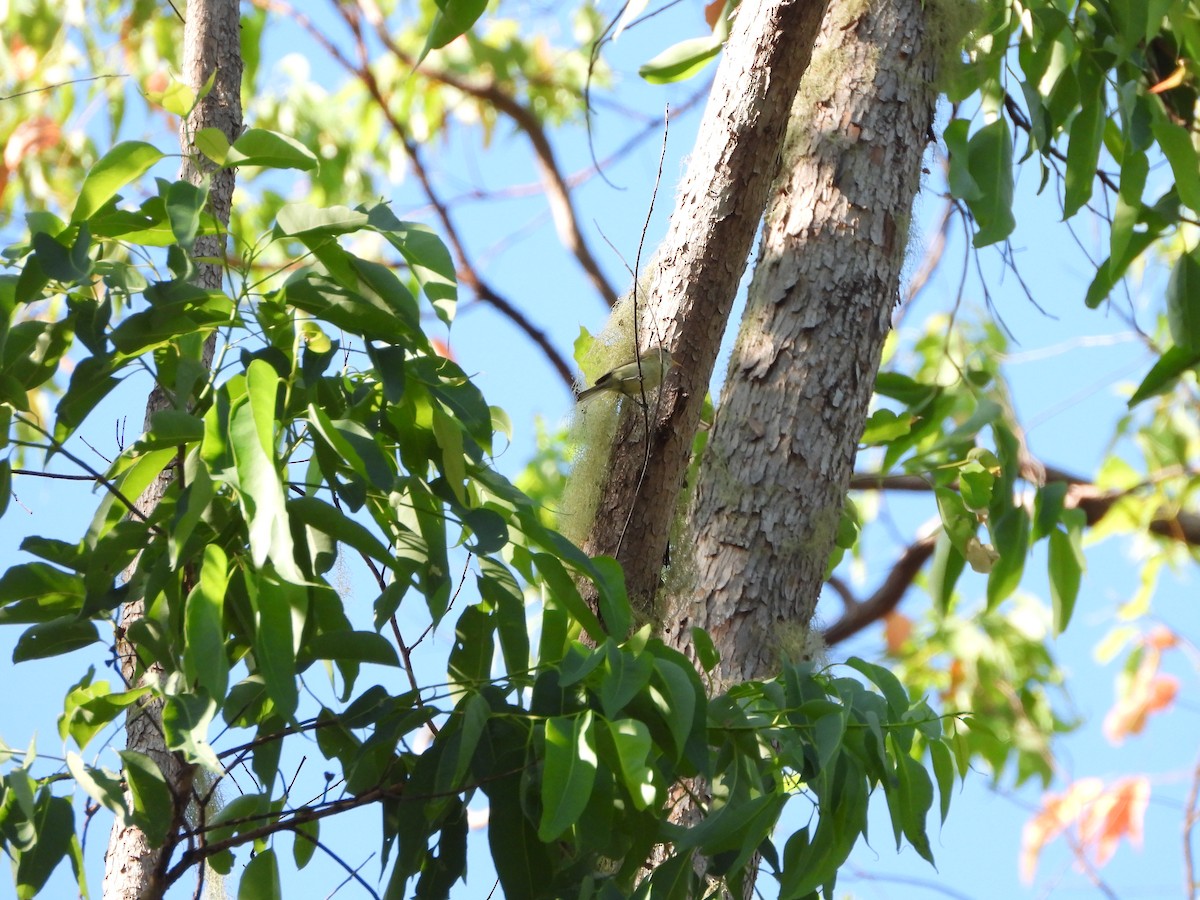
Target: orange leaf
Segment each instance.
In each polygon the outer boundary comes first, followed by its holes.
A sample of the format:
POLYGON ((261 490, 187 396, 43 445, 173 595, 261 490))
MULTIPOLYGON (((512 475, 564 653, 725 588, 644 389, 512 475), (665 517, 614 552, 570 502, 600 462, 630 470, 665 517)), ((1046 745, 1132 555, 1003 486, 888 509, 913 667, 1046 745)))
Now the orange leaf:
POLYGON ((711 29, 715 29, 717 21, 725 5, 725 0, 711 0, 705 7, 704 13, 705 21, 711 29))
POLYGON ((3 153, 4 168, 11 172, 28 156, 57 145, 62 137, 58 123, 46 116, 39 116, 22 121, 14 130, 10 136, 3 153))
POLYGON ((912 620, 900 613, 893 610, 884 617, 885 626, 884 634, 888 654, 897 655, 911 636, 913 629, 912 620))
POLYGON ((1175 70, 1160 82, 1149 88, 1149 92, 1153 94, 1159 94, 1180 86, 1184 81, 1187 71, 1185 63, 1180 59, 1175 70))
POLYGON ((1140 848, 1142 844, 1144 819, 1150 795, 1149 781, 1144 775, 1121 779, 1082 812, 1079 822, 1079 834, 1082 847, 1093 851, 1096 865, 1103 866, 1110 860, 1120 839, 1127 836, 1132 844, 1140 848))

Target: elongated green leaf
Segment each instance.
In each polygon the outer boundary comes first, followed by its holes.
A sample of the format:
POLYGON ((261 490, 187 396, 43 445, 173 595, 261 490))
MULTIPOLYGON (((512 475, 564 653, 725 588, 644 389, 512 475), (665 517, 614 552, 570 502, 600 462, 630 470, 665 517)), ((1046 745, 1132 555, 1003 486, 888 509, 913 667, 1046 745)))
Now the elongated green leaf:
POLYGON ((372 631, 334 631, 316 635, 307 643, 301 656, 301 661, 306 662, 311 659, 322 659, 360 662, 391 666, 400 666, 395 648, 386 638, 372 631))
POLYGON ((686 80, 699 72, 714 58, 719 54, 723 42, 713 34, 684 40, 677 43, 658 54, 639 68, 638 73, 643 79, 652 84, 663 84, 686 80))
POLYGON ((655 660, 647 654, 636 654, 619 649, 613 641, 605 643, 605 661, 598 687, 603 713, 610 719, 615 719, 628 702, 648 685, 654 669, 655 660))
POLYGON ((257 853, 246 866, 239 881, 238 900, 279 900, 282 896, 280 879, 275 852, 272 847, 257 853))
POLYGON ((1050 533, 1048 566, 1055 632, 1061 634, 1068 625, 1073 613, 1079 590, 1084 566, 1081 547, 1076 537, 1057 529, 1050 533))
POLYGON ((257 166, 281 169, 294 169, 308 171, 317 168, 318 158, 300 142, 284 134, 259 128, 249 128, 238 137, 224 160, 226 166, 257 166))
POLYGON ((1128 406, 1131 408, 1158 394, 1168 391, 1175 385, 1182 374, 1200 365, 1200 351, 1191 351, 1178 347, 1171 347, 1162 354, 1152 367, 1128 401, 1128 406))
POLYGON ((164 156, 158 149, 147 143, 135 141, 120 142, 96 162, 85 177, 78 199, 71 218, 72 222, 82 222, 91 216, 121 189, 139 177, 164 156))
POLYGON ((1188 130, 1168 118, 1160 102, 1151 103, 1151 129, 1160 149, 1170 164, 1180 200, 1188 207, 1195 211, 1200 211, 1200 161, 1188 130))
POLYGON ((596 643, 602 642, 606 636, 604 630, 596 616, 583 600, 573 581, 557 558, 548 554, 534 554, 534 559, 540 573, 545 580, 549 592, 554 601, 567 610, 579 622, 596 643))
POLYGON ((120 778, 113 773, 96 768, 87 768, 79 754, 68 750, 66 757, 67 767, 75 781, 94 800, 115 815, 119 824, 123 828, 129 811, 125 806, 123 786, 120 778))
POLYGON ((992 534, 999 557, 989 573, 987 591, 987 609, 995 609, 1001 602, 1015 591, 1020 582, 1028 552, 1031 524, 1029 515, 1024 507, 1014 507, 1005 511, 992 525, 992 534))
POLYGON ((438 3, 439 11, 435 17, 424 48, 420 56, 421 61, 431 50, 442 48, 466 32, 480 18, 487 8, 487 0, 444 0, 438 3))
POLYGON ((1007 120, 1001 117, 982 128, 970 138, 968 163, 971 176, 980 189, 978 200, 967 202, 979 227, 973 242, 975 247, 982 247, 1006 239, 1016 226, 1012 211, 1013 187, 1012 158, 1012 142, 1007 120))
POLYGON ((523 683, 528 683, 527 671, 529 667, 530 644, 528 624, 526 619, 524 594, 512 574, 501 564, 487 557, 480 557, 479 564, 481 574, 477 581, 480 596, 494 607, 494 616, 505 667, 511 676, 523 683))
POLYGON ((73 808, 70 799, 53 796, 47 788, 39 792, 33 824, 37 839, 31 849, 19 855, 13 872, 18 900, 31 900, 39 894, 56 866, 70 852, 72 844, 75 840, 73 808))
POLYGON ((231 414, 230 427, 233 454, 238 472, 239 495, 249 527, 249 544, 254 565, 262 567, 269 558, 281 576, 296 584, 304 583, 304 576, 296 565, 283 485, 276 461, 275 414, 279 377, 274 368, 262 359, 253 359, 247 368, 247 402, 239 405, 231 414))
MULTIPOLYGON (((1071 124, 1065 178, 1064 220, 1073 216, 1091 197, 1101 148, 1106 115, 1106 110, 1102 94, 1098 91, 1083 99, 1080 111, 1071 124)), ((1102 90, 1104 82, 1102 78, 1096 78, 1096 84, 1102 90)))
POLYGON ((319 820, 314 819, 294 825, 291 830, 295 833, 293 849, 293 857, 297 870, 303 869, 311 860, 316 850, 319 837, 319 820))
POLYGON ((941 741, 931 741, 929 745, 931 762, 939 793, 941 822, 945 822, 949 811, 954 781, 954 765, 951 753, 947 746, 941 741))
POLYGON ((897 677, 888 669, 857 657, 850 657, 845 664, 857 670, 880 689, 887 701, 891 715, 897 720, 901 719, 909 707, 909 699, 907 691, 897 677))
POLYGON ((455 642, 449 657, 449 676, 452 682, 469 687, 476 687, 490 679, 494 644, 493 635, 495 623, 479 606, 467 606, 460 615, 455 631, 455 642))
POLYGON ((648 728, 642 721, 626 718, 609 722, 609 732, 616 749, 620 775, 636 809, 646 809, 656 802, 655 774, 649 763, 652 746, 652 739, 648 728))
POLYGON ((131 813, 135 824, 145 832, 152 846, 161 846, 172 823, 174 810, 170 790, 160 769, 150 757, 138 751, 124 750, 118 752, 123 764, 123 772, 130 791, 133 806, 131 813))
POLYGON ((229 665, 224 645, 224 603, 229 577, 228 560, 223 550, 214 543, 205 547, 197 585, 186 599, 185 614, 184 673, 190 681, 205 689, 214 700, 222 703, 227 692, 229 665))
POLYGON ((168 221, 175 239, 181 247, 188 251, 192 249, 201 221, 201 215, 206 205, 208 193, 206 189, 192 184, 186 181, 176 181, 169 186, 165 198, 165 207, 168 221))
POLYGON ((580 715, 553 717, 546 721, 546 755, 542 784, 542 814, 538 829, 538 838, 544 842, 555 840, 575 824, 588 802, 595 779, 598 760, 595 747, 594 716, 589 709, 580 715))
POLYGON ((301 586, 279 581, 268 576, 256 580, 256 589, 250 593, 256 614, 255 657, 259 671, 263 676, 267 692, 275 704, 277 713, 284 719, 289 719, 294 714, 298 701, 298 688, 296 682, 296 644, 307 616, 307 589, 301 586))
POLYGON ((394 565, 394 558, 391 552, 378 538, 362 525, 349 517, 332 505, 313 497, 295 497, 287 501, 287 510, 294 519, 322 532, 347 545, 368 557, 390 567, 394 565))
POLYGON ((1176 346, 1192 353, 1200 353, 1200 263, 1194 251, 1180 256, 1172 270, 1167 289, 1167 316, 1172 338, 1176 346))
POLYGON ((96 624, 87 620, 82 621, 71 616, 52 620, 35 625, 25 631, 18 640, 12 655, 13 662, 19 662, 66 654, 100 640, 96 624))

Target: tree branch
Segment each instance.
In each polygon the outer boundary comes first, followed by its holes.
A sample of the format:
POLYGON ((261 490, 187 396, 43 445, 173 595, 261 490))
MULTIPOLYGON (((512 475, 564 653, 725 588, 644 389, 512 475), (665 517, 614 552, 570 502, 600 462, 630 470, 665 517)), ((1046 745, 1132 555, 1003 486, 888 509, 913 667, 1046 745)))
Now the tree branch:
MULTIPOLYGON (((841 597, 845 608, 842 616, 824 631, 823 637, 830 647, 845 640, 879 620, 896 608, 923 565, 932 555, 937 536, 937 531, 912 543, 897 561, 882 585, 867 600, 857 601, 840 585, 833 585, 841 597)), ((1083 510, 1088 527, 1097 525, 1118 501, 1145 487, 1145 483, 1123 490, 1105 491, 1083 478, 1053 467, 1044 467, 1045 484, 1062 483, 1067 485, 1064 507, 1083 510)), ((1200 515, 1186 511, 1161 511, 1147 526, 1151 533, 1195 547, 1200 546, 1200 515)), ((934 486, 922 476, 901 474, 893 475, 859 472, 852 477, 849 489, 909 492, 931 492, 934 486)), ((1188 474, 1181 471, 1171 471, 1169 475, 1188 474)))

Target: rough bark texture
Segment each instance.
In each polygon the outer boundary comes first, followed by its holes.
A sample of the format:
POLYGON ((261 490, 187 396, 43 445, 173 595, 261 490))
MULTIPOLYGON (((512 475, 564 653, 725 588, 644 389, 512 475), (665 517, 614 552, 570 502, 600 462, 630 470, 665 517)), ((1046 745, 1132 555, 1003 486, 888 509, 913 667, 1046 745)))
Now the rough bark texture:
POLYGON ((592 530, 583 546, 589 553, 614 555, 622 564, 631 598, 643 612, 649 612, 657 589, 670 527, 704 397, 727 320, 775 172, 793 98, 809 60, 825 6, 824 0, 765 0, 740 6, 718 71, 666 238, 656 257, 650 298, 639 298, 639 350, 663 344, 672 352, 677 366, 667 380, 650 429, 650 453, 646 453, 642 415, 626 415, 619 426, 592 530))
POLYGON ((825 573, 899 285, 913 200, 920 183, 922 157, 929 140, 937 93, 933 86, 938 50, 926 36, 925 14, 920 0, 877 0, 869 4, 838 2, 826 18, 811 67, 796 98, 783 161, 783 175, 774 191, 746 311, 699 478, 693 517, 697 576, 694 595, 668 621, 674 643, 686 648, 692 625, 710 631, 722 656, 717 686, 771 676, 783 657, 804 658, 814 645, 809 628, 825 573))
MULTIPOLYGON (((179 177, 197 184, 211 176, 209 209, 223 225, 228 225, 235 177, 233 169, 213 170, 197 152, 192 138, 201 128, 218 127, 231 143, 242 132, 240 26, 238 0, 195 0, 187 5, 181 80, 199 90, 216 69, 212 90, 180 127, 180 142, 184 157, 179 177)), ((104 900, 150 900, 164 894, 163 876, 170 857, 171 837, 163 848, 150 847, 142 830, 114 823, 107 850, 103 894, 104 900)), ((162 701, 155 700, 131 710, 126 720, 126 746, 150 756, 163 772, 175 798, 175 825, 181 825, 192 794, 193 767, 166 748, 162 730, 162 701)), ((125 682, 132 686, 158 674, 144 670, 130 643, 119 638, 117 649, 125 682)), ((172 470, 165 470, 138 500, 137 507, 149 516, 172 482, 172 470)), ((193 253, 195 257, 223 258, 226 242, 222 236, 208 235, 196 239, 193 253)), ((220 290, 223 279, 223 267, 213 264, 198 265, 197 282, 207 289, 220 290)), ((154 414, 178 402, 158 385, 147 400, 146 428, 154 414)), ((127 603, 121 614, 122 636, 145 613, 142 599, 127 603)), ((211 363, 214 343, 211 339, 204 344, 203 359, 206 367, 211 363)))

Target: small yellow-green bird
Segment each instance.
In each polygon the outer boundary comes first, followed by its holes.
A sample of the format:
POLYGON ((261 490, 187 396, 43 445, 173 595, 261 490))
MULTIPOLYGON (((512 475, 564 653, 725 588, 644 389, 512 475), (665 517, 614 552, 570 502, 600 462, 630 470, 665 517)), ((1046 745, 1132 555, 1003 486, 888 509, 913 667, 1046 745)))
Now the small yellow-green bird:
POLYGON ((671 354, 664 349, 655 347, 645 351, 640 358, 640 371, 638 361, 632 361, 619 366, 601 376, 594 385, 581 392, 576 400, 581 403, 599 393, 611 392, 630 397, 640 397, 643 387, 647 392, 660 385, 665 374, 673 365, 671 354))

